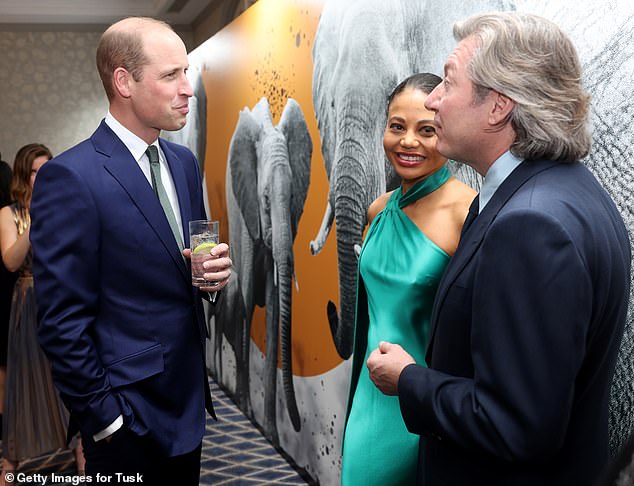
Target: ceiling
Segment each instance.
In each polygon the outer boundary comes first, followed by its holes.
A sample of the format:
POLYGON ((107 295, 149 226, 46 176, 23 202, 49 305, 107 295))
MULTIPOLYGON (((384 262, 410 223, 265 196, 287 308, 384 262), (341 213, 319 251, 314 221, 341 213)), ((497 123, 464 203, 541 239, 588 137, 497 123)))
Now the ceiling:
POLYGON ((32 29, 36 27, 58 27, 71 25, 100 26, 108 25, 122 18, 130 16, 145 16, 157 18, 166 21, 172 25, 191 28, 199 17, 222 0, 0 0, 0 25, 5 27, 11 26, 17 29, 25 28, 32 29))

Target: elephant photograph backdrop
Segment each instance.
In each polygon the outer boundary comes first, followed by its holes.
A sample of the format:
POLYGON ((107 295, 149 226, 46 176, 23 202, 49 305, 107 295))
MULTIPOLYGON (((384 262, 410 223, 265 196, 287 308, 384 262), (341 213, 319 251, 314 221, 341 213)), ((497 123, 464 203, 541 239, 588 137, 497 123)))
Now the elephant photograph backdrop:
MULTIPOLYGON (((625 220, 631 240, 634 235, 634 200, 632 193, 634 146, 633 114, 634 70, 634 5, 627 0, 609 0, 609 7, 587 0, 579 0, 571 10, 568 0, 481 0, 475 3, 455 0, 260 0, 232 23, 190 54, 190 64, 200 72, 206 94, 206 138, 204 170, 212 217, 221 221, 221 239, 230 243, 235 272, 211 319, 210 370, 246 413, 260 425, 269 439, 282 448, 320 484, 339 484, 341 438, 348 387, 356 279, 355 245, 362 244, 367 206, 377 196, 397 184, 383 155, 382 138, 387 94, 410 73, 429 71, 441 75, 446 57, 456 46, 450 30, 455 21, 486 10, 523 10, 552 19, 570 35, 578 50, 584 70, 584 84, 592 96, 593 151, 584 161, 614 199, 625 220)), ((610 443, 614 451, 634 426, 634 340, 632 301, 612 393, 610 424, 610 443)), ((450 162, 451 172, 477 189, 481 179, 461 164, 450 162)))
POLYGON ((212 337, 207 356, 211 372, 247 415, 260 425, 268 439, 282 448, 320 484, 335 484, 339 478, 341 433, 350 364, 338 355, 331 336, 326 312, 328 300, 338 303, 336 240, 329 241, 318 255, 312 256, 309 243, 317 236, 327 202, 328 181, 321 153, 320 138, 312 102, 312 48, 323 1, 260 0, 224 29, 190 53, 190 66, 201 73, 207 100, 205 175, 211 217, 221 222, 221 240, 229 242, 235 272, 221 296, 210 323, 212 337))

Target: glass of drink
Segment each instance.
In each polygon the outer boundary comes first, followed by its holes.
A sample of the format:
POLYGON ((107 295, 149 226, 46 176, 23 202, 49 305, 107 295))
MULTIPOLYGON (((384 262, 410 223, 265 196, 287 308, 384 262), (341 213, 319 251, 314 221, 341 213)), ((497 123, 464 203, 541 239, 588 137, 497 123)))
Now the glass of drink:
POLYGON ((213 286, 217 282, 210 282, 205 280, 203 276, 204 272, 203 263, 211 258, 211 251, 219 242, 219 222, 210 220, 197 220, 189 222, 190 245, 191 251, 192 285, 198 287, 213 286))

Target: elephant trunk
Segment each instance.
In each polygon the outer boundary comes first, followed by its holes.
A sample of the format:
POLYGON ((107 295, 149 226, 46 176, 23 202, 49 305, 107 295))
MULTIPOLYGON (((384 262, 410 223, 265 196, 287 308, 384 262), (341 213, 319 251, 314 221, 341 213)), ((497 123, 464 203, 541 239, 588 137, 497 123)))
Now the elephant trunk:
POLYGON ((300 418, 296 400, 293 382, 292 363, 292 336, 291 332, 292 318, 292 281, 294 268, 293 259, 293 238, 290 214, 290 198, 289 175, 280 174, 275 179, 273 195, 274 200, 271 205, 272 225, 272 250, 275 267, 279 300, 279 314, 282 378, 284 393, 290 419, 295 430, 299 431, 301 427, 300 418))
POLYGON ((330 326, 337 352, 345 360, 351 356, 353 349, 357 276, 358 262, 354 247, 362 244, 363 233, 367 220, 367 208, 380 192, 367 178, 377 178, 376 174, 368 174, 370 161, 365 160, 355 143, 341 144, 340 155, 336 165, 340 170, 334 181, 334 210, 336 222, 340 307, 339 314, 333 301, 328 303, 327 312, 330 326))

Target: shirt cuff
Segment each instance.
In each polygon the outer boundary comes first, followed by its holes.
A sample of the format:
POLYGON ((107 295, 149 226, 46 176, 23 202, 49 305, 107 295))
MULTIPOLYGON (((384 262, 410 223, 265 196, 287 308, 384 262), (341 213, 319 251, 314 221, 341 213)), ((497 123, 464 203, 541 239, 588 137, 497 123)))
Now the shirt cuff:
POLYGON ((99 432, 93 435, 94 442, 97 442, 113 434, 123 426, 123 419, 122 415, 119 415, 112 424, 111 424, 106 428, 99 432))

